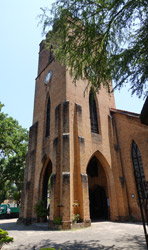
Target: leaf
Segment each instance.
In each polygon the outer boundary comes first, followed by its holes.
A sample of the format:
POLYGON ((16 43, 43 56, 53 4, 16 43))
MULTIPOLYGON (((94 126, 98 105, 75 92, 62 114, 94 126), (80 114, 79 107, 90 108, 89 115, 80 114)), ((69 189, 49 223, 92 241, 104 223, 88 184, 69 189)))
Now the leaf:
POLYGON ((147 95, 148 81, 148 14, 147 1, 132 0, 128 1, 118 0, 120 1, 112 0, 107 1, 99 0, 94 1, 90 0, 81 0, 75 1, 57 0, 52 7, 52 10, 42 9, 43 13, 40 17, 43 24, 43 30, 46 31, 47 38, 46 45, 48 49, 53 43, 55 57, 60 63, 68 68, 72 77, 74 82, 80 79, 88 79, 88 85, 93 86, 94 90, 98 91, 102 86, 107 88, 108 92, 112 92, 111 80, 114 80, 115 84, 115 88, 120 88, 125 84, 130 82, 132 94, 136 93, 140 98, 142 94, 147 95))

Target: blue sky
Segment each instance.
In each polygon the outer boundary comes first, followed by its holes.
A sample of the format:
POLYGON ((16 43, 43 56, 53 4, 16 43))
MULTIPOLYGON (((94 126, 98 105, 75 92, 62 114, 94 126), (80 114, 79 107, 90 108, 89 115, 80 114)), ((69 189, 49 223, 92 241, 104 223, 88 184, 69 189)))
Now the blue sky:
MULTIPOLYGON (((38 21, 37 17, 41 12, 40 7, 50 6, 54 0, 27 0, 23 1, 19 0, 0 0, 0 7, 1 12, 0 17, 0 29, 1 33, 0 46, 0 100, 5 106, 2 111, 6 113, 19 121, 19 124, 28 129, 32 125, 33 107, 34 100, 35 80, 37 74, 38 60, 39 44, 43 38, 41 26, 38 26, 38 21)), ((127 91, 129 87, 127 87, 115 92, 116 108, 133 112, 140 113, 144 102, 144 100, 136 97, 137 96, 131 97, 131 93, 127 91)))

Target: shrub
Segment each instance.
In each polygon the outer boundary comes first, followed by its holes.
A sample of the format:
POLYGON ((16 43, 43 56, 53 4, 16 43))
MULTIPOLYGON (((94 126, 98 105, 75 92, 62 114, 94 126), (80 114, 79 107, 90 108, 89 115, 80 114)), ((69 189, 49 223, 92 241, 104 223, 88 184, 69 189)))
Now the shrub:
POLYGON ((8 243, 13 242, 13 238, 8 236, 8 232, 1 229, 0 230, 0 250, 2 246, 2 245, 8 243))
POLYGON ((48 213, 47 209, 43 200, 38 201, 35 205, 35 211, 37 215, 38 218, 47 216, 48 214, 48 213))
POLYGON ((53 222, 55 225, 61 225, 62 223, 62 218, 60 217, 58 217, 54 219, 53 222))
POLYGON ((76 223, 80 221, 80 214, 74 214, 73 217, 73 223, 76 223))

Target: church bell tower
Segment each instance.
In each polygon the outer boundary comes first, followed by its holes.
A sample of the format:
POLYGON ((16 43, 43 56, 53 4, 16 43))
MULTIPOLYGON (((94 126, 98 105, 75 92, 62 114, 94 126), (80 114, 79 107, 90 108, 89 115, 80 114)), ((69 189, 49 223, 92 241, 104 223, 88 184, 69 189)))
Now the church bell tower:
POLYGON ((105 89, 101 89, 94 97, 90 89, 86 90, 88 82, 80 79, 75 85, 68 71, 55 60, 51 49, 49 52, 45 47, 43 40, 40 45, 38 73, 36 80, 34 104, 33 123, 30 129, 29 146, 26 164, 24 184, 22 195, 22 201, 20 219, 26 223, 30 223, 37 220, 37 216, 34 209, 35 205, 39 200, 43 200, 50 207, 49 216, 49 226, 54 228, 54 222, 60 217, 63 230, 72 228, 74 221, 80 222, 82 226, 90 226, 91 219, 100 218, 108 218, 115 221, 117 210, 117 203, 116 199, 113 174, 111 174, 111 155, 109 135, 109 124, 110 108, 115 108, 114 98, 113 93, 109 95, 105 89), (101 198, 102 202, 95 200, 96 196, 101 198))

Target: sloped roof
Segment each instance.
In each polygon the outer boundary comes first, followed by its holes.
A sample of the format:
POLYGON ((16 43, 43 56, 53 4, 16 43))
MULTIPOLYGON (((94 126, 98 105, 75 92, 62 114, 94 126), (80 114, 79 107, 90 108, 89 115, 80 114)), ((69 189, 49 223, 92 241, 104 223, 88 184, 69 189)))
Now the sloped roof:
POLYGON ((124 115, 131 116, 137 118, 141 117, 140 116, 140 114, 136 113, 123 110, 121 110, 112 108, 111 107, 110 112, 115 113, 119 113, 124 115))

